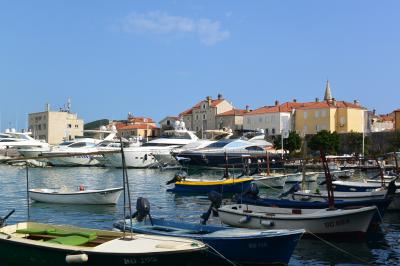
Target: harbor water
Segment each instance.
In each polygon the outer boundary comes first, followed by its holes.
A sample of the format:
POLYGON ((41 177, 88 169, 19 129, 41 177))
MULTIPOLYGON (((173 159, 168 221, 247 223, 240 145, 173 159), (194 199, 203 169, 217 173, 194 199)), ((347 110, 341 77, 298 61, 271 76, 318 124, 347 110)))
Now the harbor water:
MULTIPOLYGON (((27 185, 31 188, 57 188, 64 187, 76 190, 81 184, 90 189, 100 189, 122 186, 122 169, 116 169, 93 167, 57 168, 30 168, 27 176, 25 167, 0 165, 0 216, 3 216, 13 208, 17 211, 8 219, 8 224, 24 221, 28 219, 27 196, 27 185)), ((370 233, 365 241, 345 242, 329 242, 319 239, 302 239, 297 247, 289 265, 400 265, 400 212, 387 212, 383 219, 383 224, 378 232, 370 233)), ((208 209, 209 205, 206 195, 180 195, 168 192, 166 182, 174 176, 177 170, 143 169, 128 169, 132 205, 134 209, 137 197, 147 197, 151 204, 151 212, 153 216, 185 221, 198 222, 200 215, 208 209)), ((29 214, 32 221, 57 224, 64 224, 103 229, 111 229, 114 222, 122 218, 124 209, 122 195, 116 206, 78 206, 30 202, 29 214)), ((207 178, 223 175, 221 171, 196 172, 196 176, 207 178)), ((275 195, 281 191, 270 189, 261 191, 262 195, 275 195)), ((218 218, 213 217, 210 222, 219 223, 218 218)), ((226 195, 225 202, 230 202, 231 195, 226 195)))

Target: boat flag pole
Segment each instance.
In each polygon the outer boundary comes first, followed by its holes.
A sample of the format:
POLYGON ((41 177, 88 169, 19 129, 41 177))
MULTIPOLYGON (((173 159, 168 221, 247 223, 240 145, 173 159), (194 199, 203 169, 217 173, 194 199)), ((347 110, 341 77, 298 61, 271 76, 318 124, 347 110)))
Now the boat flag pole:
POLYGON ((330 210, 334 210, 334 195, 332 183, 332 179, 329 168, 327 160, 324 152, 322 148, 321 147, 320 152, 321 158, 325 174, 326 183, 328 195, 328 209, 330 210))
POLYGON ((28 162, 24 162, 26 163, 26 168, 25 166, 26 172, 26 182, 27 198, 27 220, 29 223, 30 219, 30 206, 29 202, 30 204, 29 197, 29 169, 28 162))

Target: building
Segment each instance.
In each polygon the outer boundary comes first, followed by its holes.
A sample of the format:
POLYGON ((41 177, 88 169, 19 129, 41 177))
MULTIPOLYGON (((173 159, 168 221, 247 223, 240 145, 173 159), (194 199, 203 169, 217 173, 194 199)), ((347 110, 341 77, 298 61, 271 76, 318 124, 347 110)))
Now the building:
POLYGON ((293 123, 292 119, 295 108, 303 106, 303 103, 298 103, 297 100, 293 100, 293 102, 287 102, 279 105, 279 101, 275 101, 275 105, 271 106, 265 106, 254 110, 244 114, 243 129, 246 130, 257 130, 264 129, 265 135, 280 135, 283 130, 287 131, 291 131, 293 128, 293 123))
POLYGON ((83 128, 84 122, 82 119, 78 118, 77 114, 70 111, 71 107, 70 101, 68 101, 67 108, 61 109, 58 111, 51 111, 48 103, 44 112, 30 113, 28 116, 28 126, 34 138, 46 141, 50 144, 58 144, 65 140, 70 140, 74 139, 78 136, 83 136, 83 128))
POLYGON ((219 127, 217 119, 217 115, 221 114, 234 109, 233 105, 229 102, 223 98, 219 93, 217 99, 212 99, 211 96, 207 96, 206 99, 199 102, 191 108, 183 112, 179 115, 185 123, 187 129, 192 131, 201 132, 207 130, 219 129, 219 127))
POLYGON ((329 81, 327 81, 324 100, 320 102, 317 98, 315 102, 305 103, 302 106, 295 109, 295 116, 294 123, 296 132, 302 135, 309 134, 315 134, 322 130, 327 130, 331 132, 343 133, 356 132, 360 133, 364 131, 367 123, 367 110, 361 106, 359 102, 355 100, 353 103, 342 101, 338 101, 332 97, 329 81))
POLYGON ((123 137, 128 139, 131 138, 141 138, 146 139, 151 138, 155 138, 160 136, 160 128, 156 124, 152 118, 142 117, 135 117, 129 113, 127 120, 115 122, 114 124, 118 131, 123 137))
POLYGON ((180 120, 179 117, 173 116, 167 116, 159 122, 161 129, 161 130, 165 130, 172 129, 174 128, 175 122, 180 120))
POLYGON ((394 111, 395 115, 395 129, 396 131, 400 131, 400 109, 394 111))
POLYGON ((247 106, 246 109, 233 109, 216 115, 216 128, 218 129, 229 128, 233 130, 234 131, 243 131, 243 116, 249 111, 247 106))
POLYGON ((395 118, 395 114, 394 112, 390 114, 382 115, 377 115, 374 109, 372 112, 368 112, 368 130, 371 132, 377 132, 392 131, 394 130, 395 118))

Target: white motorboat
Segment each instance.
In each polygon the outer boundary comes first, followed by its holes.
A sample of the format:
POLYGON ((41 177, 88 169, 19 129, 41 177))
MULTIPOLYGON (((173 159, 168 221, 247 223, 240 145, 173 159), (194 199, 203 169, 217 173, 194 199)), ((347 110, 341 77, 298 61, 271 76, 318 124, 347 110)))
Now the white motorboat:
POLYGON ((105 189, 97 190, 90 189, 86 190, 83 186, 79 186, 78 190, 74 191, 64 189, 60 188, 41 188, 29 189, 29 197, 33 200, 39 202, 51 203, 64 204, 76 204, 95 205, 99 205, 116 204, 123 190, 123 187, 105 189))
MULTIPOLYGON (((100 165, 100 162, 96 159, 104 157, 102 154, 92 154, 100 151, 98 144, 106 141, 106 143, 111 142, 117 142, 113 140, 116 136, 117 132, 114 127, 111 131, 105 130, 86 130, 85 132, 95 133, 102 134, 108 134, 104 139, 88 138, 78 138, 74 140, 70 141, 66 141, 57 146, 52 147, 50 151, 41 152, 41 156, 46 157, 49 162, 54 166, 93 166, 100 165), (77 154, 76 157, 72 155, 77 154)), ((114 147, 115 150, 119 148, 114 147)))
POLYGON ((5 132, 0 134, 0 150, 5 149, 11 148, 15 149, 19 152, 21 151, 19 150, 29 149, 33 149, 37 148, 39 149, 48 150, 50 146, 49 145, 48 143, 38 140, 35 139, 30 136, 32 132, 16 132, 15 129, 7 129, 5 132))
MULTIPOLYGON (((381 199, 385 198, 387 194, 387 190, 383 189, 375 189, 377 190, 366 192, 343 192, 335 191, 334 194, 335 200, 352 201, 361 201, 375 199, 381 199)), ((293 192, 293 196, 295 200, 312 201, 321 201, 326 202, 328 198, 328 191, 320 191, 315 193, 310 190, 303 190, 305 191, 293 192)))
MULTIPOLYGON (((177 162, 175 158, 171 154, 172 149, 180 147, 198 140, 198 137, 193 132, 186 130, 184 122, 177 121, 174 130, 166 130, 160 138, 149 141, 138 147, 129 147, 124 149, 126 164, 127 167, 134 168, 144 168, 169 164, 176 164, 177 162)), ((109 164, 114 167, 122 167, 121 154, 114 153, 116 154, 103 154, 109 164)))
POLYGON ((348 209, 301 209, 285 208, 269 207, 241 204, 225 205, 217 210, 220 218, 223 223, 231 226, 256 229, 305 229, 306 233, 330 235, 331 234, 348 234, 352 233, 359 234, 365 234, 377 209, 376 206, 354 208, 348 209))

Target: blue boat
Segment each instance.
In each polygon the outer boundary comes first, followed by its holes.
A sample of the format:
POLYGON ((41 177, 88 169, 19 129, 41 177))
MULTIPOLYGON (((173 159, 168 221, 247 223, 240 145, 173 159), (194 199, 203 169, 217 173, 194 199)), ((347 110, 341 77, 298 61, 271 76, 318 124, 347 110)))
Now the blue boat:
MULTIPOLYGON (((132 231, 138 233, 180 237, 184 237, 199 240, 203 242, 219 253, 229 261, 243 265, 288 264, 292 254, 297 244, 305 230, 255 230, 209 225, 170 221, 162 219, 150 218, 152 219, 144 219, 140 222, 132 219, 132 227, 130 227, 130 219, 125 220, 125 226, 123 221, 119 221, 113 225, 120 230, 132 231)), ((213 263, 220 265, 226 263, 220 256, 213 256, 213 263)))

